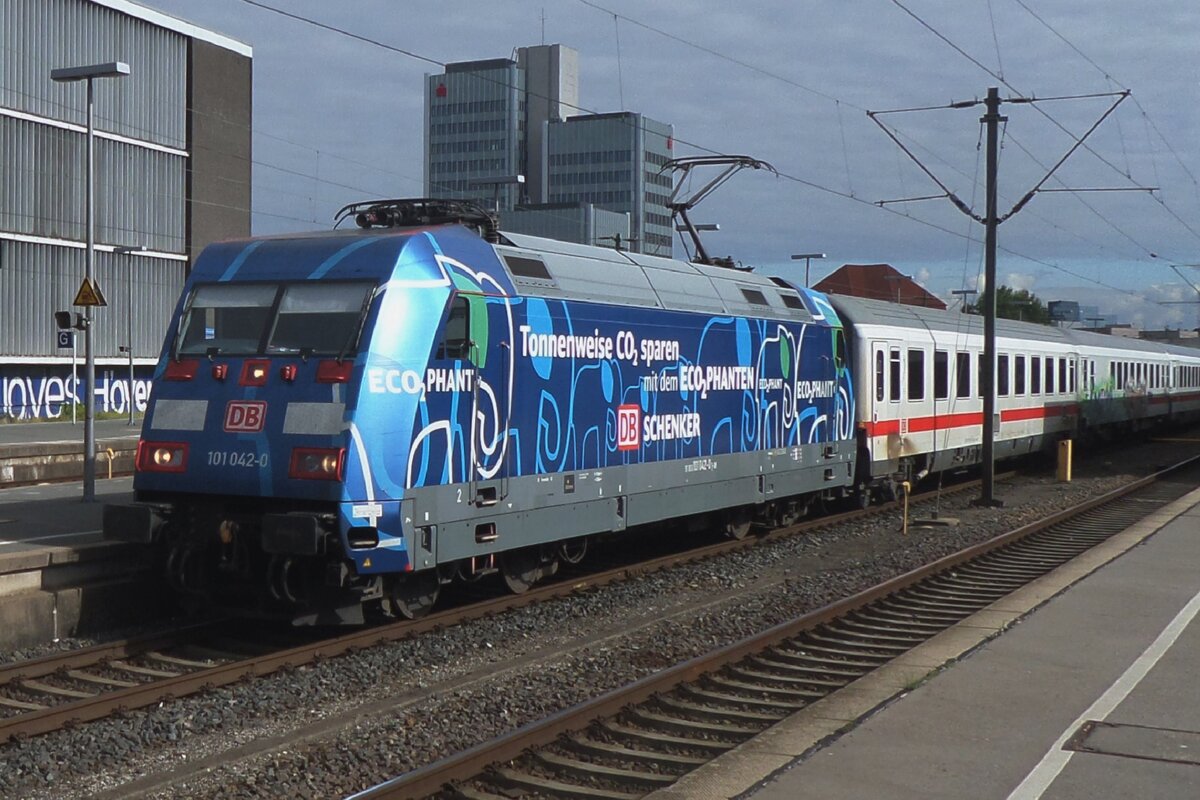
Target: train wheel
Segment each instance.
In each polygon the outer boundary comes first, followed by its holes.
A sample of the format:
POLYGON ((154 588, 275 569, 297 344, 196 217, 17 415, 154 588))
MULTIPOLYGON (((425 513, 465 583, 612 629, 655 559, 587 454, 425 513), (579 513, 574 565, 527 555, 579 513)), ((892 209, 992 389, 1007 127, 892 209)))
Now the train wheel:
POLYGON ((861 483, 856 487, 853 499, 856 506, 861 510, 865 510, 872 504, 872 494, 870 486, 865 483, 861 483))
POLYGON ((542 576, 541 559, 537 547, 528 547, 501 553, 501 571, 505 583, 509 590, 517 595, 523 593, 533 586, 542 576))
POLYGON ((389 594, 389 600, 392 612, 395 617, 409 619, 417 619, 428 614, 435 604, 440 591, 440 583, 435 570, 430 570, 415 574, 397 578, 392 582, 389 594))
POLYGON ((730 512, 726 519, 725 528, 726 535, 733 539, 738 540, 744 539, 748 534, 751 528, 752 518, 748 510, 739 509, 730 512))
POLYGON ((579 538, 562 542, 559 546, 558 551, 558 558, 565 563, 572 565, 576 565, 583 561, 587 553, 588 541, 586 537, 579 538))

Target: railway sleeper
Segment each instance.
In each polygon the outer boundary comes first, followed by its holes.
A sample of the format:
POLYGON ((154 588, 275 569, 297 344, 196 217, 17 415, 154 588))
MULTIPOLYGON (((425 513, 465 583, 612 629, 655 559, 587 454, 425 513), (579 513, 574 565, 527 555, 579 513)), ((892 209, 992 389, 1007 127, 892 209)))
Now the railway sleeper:
POLYGON ((830 657, 829 650, 824 648, 818 649, 806 645, 802 642, 791 642, 766 650, 765 654, 773 659, 778 659, 801 668, 817 667, 824 674, 833 674, 837 669, 847 670, 841 674, 857 678, 891 658, 879 655, 864 659, 864 654, 858 652, 834 654, 838 657, 830 657))
POLYGON ((685 772, 708 762, 709 758, 696 756, 692 756, 649 750, 639 750, 599 741, 579 734, 567 738, 560 743, 565 747, 595 757, 618 759, 625 762, 640 763, 649 763, 669 767, 680 773, 685 772))
POLYGON ((984 605, 1010 592, 1006 589, 986 586, 978 583, 967 585, 953 582, 958 579, 950 577, 934 576, 921 583, 921 591, 937 596, 954 599, 966 603, 980 603, 984 605))
POLYGON ((544 751, 537 751, 532 757, 554 772, 589 781, 606 781, 641 789, 653 788, 671 784, 677 779, 677 775, 650 772, 612 767, 579 760, 544 751))
MULTIPOLYGON (((674 714, 691 715, 703 722, 716 721, 726 721, 751 725, 765 726, 778 721, 782 715, 778 714, 770 714, 708 704, 733 705, 744 705, 740 699, 731 699, 714 695, 703 698, 705 704, 691 702, 682 698, 666 695, 656 698, 656 702, 661 709, 674 714)), ((697 693, 701 690, 691 690, 691 693, 697 693)))
POLYGON ((78 669, 66 670, 66 675, 79 681, 112 687, 124 688, 128 688, 140 685, 138 682, 124 680, 96 675, 78 669))
POLYGON ((878 658, 884 661, 890 660, 896 654, 909 651, 911 644, 896 644, 877 641, 865 641, 863 635, 832 628, 807 633, 805 638, 823 651, 878 658), (882 652, 862 652, 864 651, 884 651, 882 652))
POLYGON ((957 611, 933 608, 915 601, 911 602, 900 598, 889 598, 878 603, 878 610, 899 614, 918 619, 927 624, 935 624, 948 627, 961 621, 963 615, 957 611))
POLYGON ((779 716, 784 716, 791 711, 804 707, 808 703, 802 700, 798 702, 794 697, 786 699, 784 695, 777 699, 769 699, 762 697, 765 692, 760 688, 739 689, 735 687, 728 687, 732 691, 722 691, 723 686, 704 687, 690 685, 680 688, 680 692, 688 697, 722 709, 727 705, 732 706, 744 713, 758 713, 755 708, 767 713, 780 712, 779 716), (748 696, 750 692, 757 693, 759 697, 748 696), (738 694, 744 691, 748 694, 738 694))
MULTIPOLYGON (((747 664, 729 668, 732 675, 758 681, 773 681, 792 686, 808 687, 822 687, 829 690, 840 688, 865 673, 860 671, 829 669, 818 666, 805 666, 791 665, 759 658, 752 661, 756 666, 760 665, 769 671, 754 669, 747 664)), ((827 693, 818 688, 811 689, 814 696, 823 696, 827 693)))
POLYGON ((915 645, 928 639, 930 635, 926 632, 902 628, 898 623, 887 620, 866 620, 852 616, 848 616, 837 621, 835 630, 844 630, 848 633, 854 634, 861 631, 861 635, 871 640, 890 641, 915 645))
POLYGON ((1008 579, 1022 580, 1026 582, 1040 576, 1042 572, 1029 568, 1015 566, 998 560, 992 563, 980 561, 963 570, 962 573, 984 578, 1001 580, 1008 579))
POLYGON ((23 711, 39 711, 46 710, 50 706, 41 704, 0 696, 0 706, 2 706, 23 711))
POLYGON ((715 686, 730 688, 735 691, 763 694, 776 694, 780 697, 800 697, 809 698, 822 697, 830 691, 846 685, 848 681, 842 680, 822 680, 818 678, 800 678, 763 672, 742 666, 726 668, 726 674, 708 675, 706 680, 715 686), (779 687, 771 684, 785 684, 779 687))
POLYGON ((177 677, 183 674, 182 672, 141 666, 129 663, 123 660, 114 660, 109 662, 109 667, 118 670, 146 676, 154 678, 170 678, 177 677))
POLYGON ((753 675, 743 673, 744 680, 718 675, 707 676, 705 680, 716 689, 732 692, 742 692, 758 696, 757 701, 765 704, 780 705, 775 701, 766 700, 763 696, 779 698, 788 701, 782 705, 801 707, 808 704, 808 700, 824 696, 826 693, 816 689, 802 689, 773 686, 767 683, 776 679, 772 676, 766 676, 762 683, 756 682, 753 675))
MULTIPOLYGON (((763 726, 757 725, 752 727, 729 724, 706 723, 639 708, 633 708, 628 712, 631 718, 639 724, 656 729, 660 728, 673 733, 695 736, 696 734, 716 736, 735 740, 739 743, 756 735, 761 732, 763 726)), ((731 749, 733 745, 727 745, 725 749, 731 749)))
POLYGON ((97 696, 100 692, 79 690, 56 686, 39 680, 26 679, 17 682, 18 687, 25 690, 53 696, 71 699, 89 699, 97 696))
POLYGON ((622 792, 604 788, 580 786, 559 781, 544 779, 509 768, 497 768, 488 776, 491 780, 500 785, 533 792, 544 795, 568 798, 572 800, 633 800, 643 796, 645 792, 622 792))
POLYGON ((959 602, 950 602, 942 598, 931 596, 916 587, 911 587, 885 601, 897 605, 909 604, 919 607, 927 613, 944 615, 954 617, 956 621, 978 610, 975 604, 967 604, 959 602))
POLYGON ((913 619, 911 615, 903 615, 880 608, 873 608, 853 613, 844 619, 860 624, 876 627, 889 626, 894 628, 903 635, 916 636, 927 638, 945 629, 949 625, 938 622, 925 621, 913 619))
POLYGON ((693 750, 715 756, 733 749, 737 744, 713 739, 701 739, 664 733, 657 730, 645 730, 631 727, 614 721, 606 720, 599 723, 600 730, 619 741, 631 742, 653 748, 670 747, 693 750))
POLYGON ((905 596, 919 601, 935 604, 940 608, 953 611, 960 614, 964 617, 974 613, 995 600, 976 596, 968 599, 961 596, 937 591, 935 587, 923 585, 920 589, 909 589, 905 596))
POLYGON ((451 796, 457 800, 511 800, 510 796, 497 794, 478 788, 466 786, 456 786, 451 789, 451 796))

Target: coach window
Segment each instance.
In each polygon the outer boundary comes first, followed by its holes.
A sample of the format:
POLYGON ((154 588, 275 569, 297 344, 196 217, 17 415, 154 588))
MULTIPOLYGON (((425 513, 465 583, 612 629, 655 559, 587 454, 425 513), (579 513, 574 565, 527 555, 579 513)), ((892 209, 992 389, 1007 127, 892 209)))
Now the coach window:
POLYGON ((469 307, 467 298, 460 296, 456 296, 451 303, 443 339, 438 352, 438 358, 460 359, 467 356, 469 345, 469 307))
POLYGON ((875 392, 876 400, 880 402, 884 400, 885 392, 885 377, 884 354, 882 350, 877 350, 875 356, 875 378, 876 388, 875 392))
POLYGON ((955 372, 956 380, 956 398, 966 398, 970 396, 971 390, 971 361, 969 352, 956 352, 956 368, 955 372))
POLYGON ((1070 393, 1077 393, 1077 366, 1075 361, 1071 360, 1069 363, 1069 389, 1070 393))
MULTIPOLYGON (((987 362, 985 354, 980 353, 977 358, 978 371, 977 386, 977 396, 982 398, 983 394, 983 376, 988 373, 989 366, 987 362)), ((993 390, 995 385, 993 380, 993 390)))
POLYGON ((894 348, 890 350, 890 361, 889 365, 890 369, 890 400, 894 402, 899 402, 901 390, 901 357, 899 349, 894 348))
POLYGON ((949 396, 949 382, 948 351, 936 350, 934 356, 934 397, 938 400, 947 399, 949 396))
POLYGON ((1041 358, 1036 356, 1031 356, 1030 381, 1030 394, 1037 395, 1041 393, 1041 358))
POLYGON ((922 400, 924 396, 924 361, 925 351, 911 349, 907 351, 908 365, 908 381, 907 400, 922 400))
POLYGON ((1067 358, 1060 358, 1058 361, 1058 391, 1061 393, 1065 393, 1069 392, 1067 378, 1067 358))
POLYGON ((1026 357, 1019 355, 1014 357, 1014 393, 1019 396, 1025 395, 1026 371, 1026 357))
POLYGON ((1044 390, 1047 395, 1055 394, 1054 373, 1054 363, 1055 359, 1052 357, 1046 357, 1045 361, 1044 382, 1044 390))
POLYGON ((1002 396, 1008 396, 1010 387, 1009 378, 1009 359, 1008 355, 999 355, 997 358, 997 376, 996 374, 997 395, 1002 396))

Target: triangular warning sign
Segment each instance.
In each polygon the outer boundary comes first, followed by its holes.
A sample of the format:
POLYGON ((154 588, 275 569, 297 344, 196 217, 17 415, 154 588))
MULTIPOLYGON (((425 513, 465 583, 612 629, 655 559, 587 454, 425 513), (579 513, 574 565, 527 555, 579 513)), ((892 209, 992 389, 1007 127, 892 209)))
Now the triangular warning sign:
POLYGON ((78 291, 73 301, 73 305, 78 306, 107 306, 107 303, 98 285, 92 280, 85 278, 82 282, 78 291))

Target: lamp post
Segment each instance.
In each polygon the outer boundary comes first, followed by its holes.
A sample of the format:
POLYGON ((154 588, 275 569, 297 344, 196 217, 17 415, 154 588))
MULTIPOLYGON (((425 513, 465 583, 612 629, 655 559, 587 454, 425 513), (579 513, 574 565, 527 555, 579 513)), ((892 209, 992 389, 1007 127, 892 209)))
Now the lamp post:
MULTIPOLYGON (((58 82, 86 81, 87 92, 86 97, 87 134, 86 147, 86 251, 85 280, 91 286, 93 280, 95 248, 94 235, 94 80, 98 78, 123 77, 131 73, 129 66, 123 62, 116 61, 98 64, 53 69, 50 73, 51 80, 58 82)), ((91 306, 84 306, 83 317, 85 361, 85 405, 83 503, 95 502, 96 453, 94 424, 95 402, 95 357, 94 353, 91 306)))
POLYGON ((493 204, 494 210, 498 215, 500 211, 500 190, 502 186, 511 185, 523 185, 525 182, 525 175, 521 174, 512 175, 492 178, 480 178, 470 180, 469 185, 472 188, 484 188, 490 186, 493 188, 493 204))
MULTIPOLYGON (((129 375, 128 393, 129 415, 128 425, 133 426, 135 422, 135 386, 133 340, 133 319, 134 315, 133 294, 133 259, 129 258, 127 288, 126 332, 129 375)), ((144 244, 134 246, 119 246, 114 248, 114 254, 131 255, 144 252, 147 248, 144 244)))
POLYGON ((979 293, 977 289, 964 289, 962 290, 951 290, 950 294, 954 296, 959 296, 962 298, 960 311, 965 313, 968 306, 968 298, 979 293))
POLYGON ((826 258, 826 253, 805 253, 803 254, 793 254, 791 257, 792 260, 805 260, 806 264, 805 277, 805 287, 810 288, 810 264, 812 259, 822 259, 826 258))

